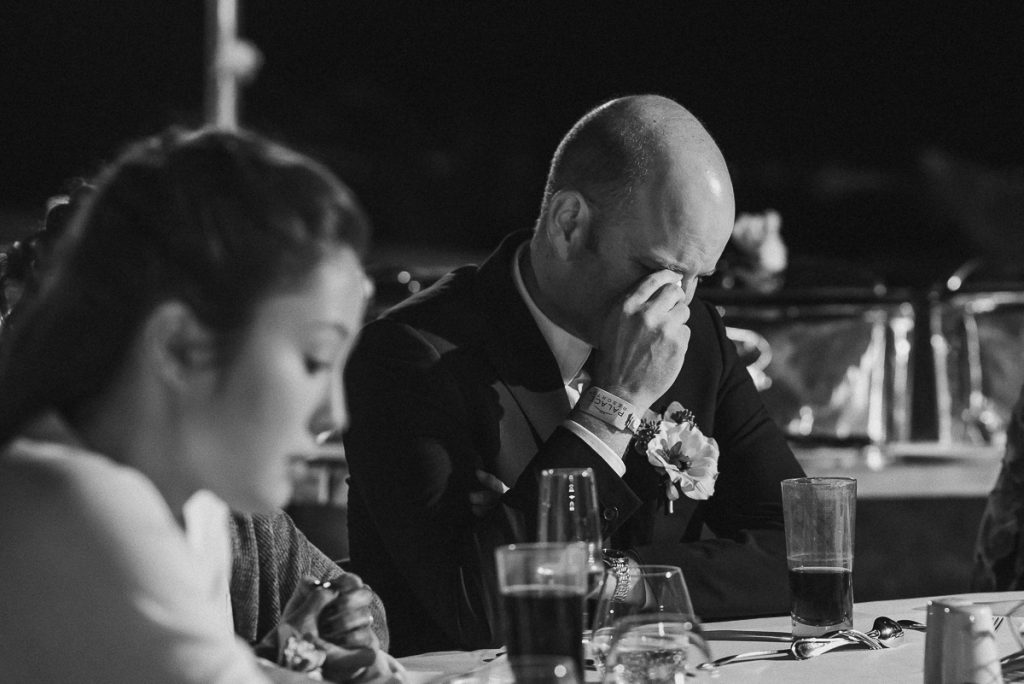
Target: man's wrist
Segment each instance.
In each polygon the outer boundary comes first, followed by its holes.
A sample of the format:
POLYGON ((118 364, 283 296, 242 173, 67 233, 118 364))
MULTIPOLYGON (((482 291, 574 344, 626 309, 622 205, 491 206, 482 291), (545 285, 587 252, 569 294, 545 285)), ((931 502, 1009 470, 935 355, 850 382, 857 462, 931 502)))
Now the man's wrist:
POLYGON ((606 567, 607 572, 615 576, 616 582, 614 593, 612 599, 618 601, 623 601, 629 594, 631 588, 629 579, 631 558, 623 552, 612 549, 603 549, 603 561, 606 567))
POLYGON ((576 410, 598 419, 618 431, 626 431, 634 435, 639 427, 645 411, 640 407, 602 388, 592 385, 585 390, 576 406, 576 410))

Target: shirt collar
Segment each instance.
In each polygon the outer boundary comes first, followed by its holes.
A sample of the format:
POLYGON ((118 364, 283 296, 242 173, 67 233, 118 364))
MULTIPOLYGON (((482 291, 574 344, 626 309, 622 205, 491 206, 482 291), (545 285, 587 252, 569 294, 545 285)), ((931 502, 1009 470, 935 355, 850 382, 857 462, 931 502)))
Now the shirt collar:
POLYGON ((564 384, 569 384, 580 372, 592 350, 590 345, 557 325, 540 310, 532 299, 523 280, 520 267, 520 258, 530 242, 523 242, 516 251, 513 261, 513 276, 516 288, 522 298, 556 360, 564 384))

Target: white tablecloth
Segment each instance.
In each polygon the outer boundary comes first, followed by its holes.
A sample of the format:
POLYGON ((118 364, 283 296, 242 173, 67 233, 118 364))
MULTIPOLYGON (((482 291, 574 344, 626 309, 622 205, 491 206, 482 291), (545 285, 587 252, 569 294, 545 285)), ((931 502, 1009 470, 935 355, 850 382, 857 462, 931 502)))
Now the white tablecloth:
MULTIPOLYGON (((922 684, 923 676, 925 633, 908 631, 899 646, 884 650, 839 650, 805 661, 771 659, 733 663, 720 668, 716 684, 740 683, 835 684, 874 682, 889 684, 922 684)), ((789 616, 706 623, 704 629, 715 658, 747 651, 787 648, 791 637, 789 616)), ((465 672, 479 667, 497 655, 496 649, 483 651, 433 653, 399 659, 409 671, 414 684, 432 681, 448 673, 465 672)), ((924 623, 926 619, 926 605, 930 597, 855 603, 854 628, 867 631, 876 617, 883 615, 896 619, 912 619, 924 623)), ((1024 592, 995 593, 955 595, 974 601, 1024 600, 1024 592)), ((1006 626, 997 631, 1001 655, 1016 650, 1016 644, 1006 626)), ((596 673, 589 672, 586 681, 598 681, 596 673)))

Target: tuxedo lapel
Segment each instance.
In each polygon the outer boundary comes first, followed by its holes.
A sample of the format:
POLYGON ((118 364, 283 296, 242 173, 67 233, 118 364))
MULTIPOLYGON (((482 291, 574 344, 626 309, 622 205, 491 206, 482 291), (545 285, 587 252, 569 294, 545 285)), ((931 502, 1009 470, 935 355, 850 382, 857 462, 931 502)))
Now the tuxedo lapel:
POLYGON ((529 231, 509 235, 478 270, 477 304, 488 323, 485 349, 498 374, 497 387, 503 412, 501 420, 501 455, 498 459, 496 474, 510 486, 533 457, 537 449, 564 419, 569 409, 569 403, 556 361, 515 285, 512 273, 513 261, 518 246, 529 238, 529 231), (524 440, 526 428, 532 436, 532 444, 524 440))

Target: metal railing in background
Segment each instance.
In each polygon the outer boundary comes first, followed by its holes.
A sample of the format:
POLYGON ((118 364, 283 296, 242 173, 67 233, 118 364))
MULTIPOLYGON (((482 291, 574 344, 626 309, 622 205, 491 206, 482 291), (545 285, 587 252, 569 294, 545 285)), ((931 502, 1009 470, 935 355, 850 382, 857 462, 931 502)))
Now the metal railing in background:
POLYGON ((910 440, 911 367, 914 348, 915 310, 909 299, 896 295, 879 295, 870 290, 829 292, 823 290, 762 296, 706 291, 704 296, 717 304, 727 325, 727 333, 744 361, 772 417, 792 442, 808 446, 863 447, 910 440))
POLYGON ((1012 408, 1024 384, 1024 284, 1015 290, 983 288, 971 291, 960 290, 935 297, 930 309, 930 329, 936 387, 936 408, 939 443, 993 446, 1000 450, 1004 444, 1012 408))
POLYGON ((239 126, 239 102, 240 86, 254 79, 262 63, 262 56, 254 45, 238 37, 239 0, 206 0, 206 33, 207 55, 205 104, 205 120, 208 125, 227 130, 237 130, 239 126))

